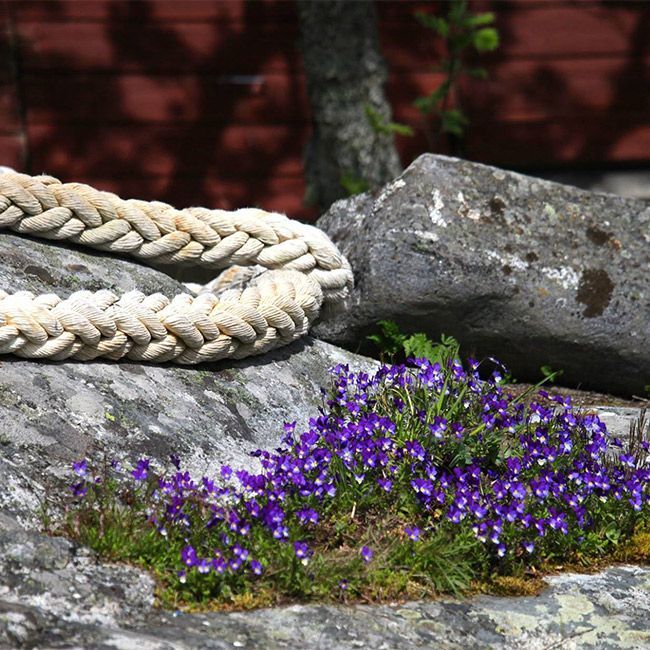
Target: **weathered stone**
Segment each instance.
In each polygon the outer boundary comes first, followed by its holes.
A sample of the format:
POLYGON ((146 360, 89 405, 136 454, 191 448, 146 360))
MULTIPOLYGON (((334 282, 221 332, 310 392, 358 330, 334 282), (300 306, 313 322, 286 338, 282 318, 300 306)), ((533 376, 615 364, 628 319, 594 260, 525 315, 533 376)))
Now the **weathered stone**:
MULTIPOLYGON (((105 449, 114 455, 145 455, 164 460, 172 451, 187 459, 189 466, 200 471, 217 462, 251 463, 247 453, 254 448, 275 446, 281 435, 283 422, 296 420, 306 424, 321 403, 320 387, 327 383, 328 369, 340 362, 369 367, 374 362, 310 338, 265 355, 240 362, 223 362, 195 367, 118 362, 62 363, 21 360, 6 356, 0 357, 0 511, 12 503, 13 512, 25 521, 33 521, 38 495, 43 494, 48 480, 61 475, 62 468, 73 460, 105 449)), ((81 252, 73 248, 1 234, 0 254, 5 262, 0 269, 0 286, 40 293, 55 292, 64 297, 77 290, 107 288, 119 293, 137 288, 146 292, 162 291, 169 296, 183 291, 185 287, 162 273, 129 260, 81 252)))
MULTIPOLYGON (((41 532, 41 502, 50 501, 56 515, 57 497, 65 490, 71 461, 103 452, 134 460, 144 454, 162 463, 173 450, 193 472, 211 473, 223 462, 252 467, 251 448, 276 446, 285 421, 297 420, 303 427, 321 404, 319 386, 326 383, 328 367, 345 362, 357 369, 371 369, 375 362, 321 342, 308 339, 258 358, 194 368, 126 363, 45 363, 0 357, 0 648, 102 648, 168 650, 202 648, 452 648, 478 647, 509 648, 583 647, 588 648, 648 648, 647 620, 650 615, 650 571, 633 567, 619 567, 595 576, 563 576, 551 579, 552 587, 539 598, 513 599, 488 598, 381 606, 297 606, 234 614, 164 612, 154 608, 154 582, 143 570, 101 562, 87 549, 62 538, 49 537, 41 532)), ((174 292, 183 287, 160 273, 128 261, 83 254, 69 248, 4 235, 0 237, 0 281, 5 286, 39 292, 57 290, 62 296, 78 289, 108 287, 120 291, 136 288, 174 292), (75 283, 67 274, 78 273, 75 283)), ((607 408, 610 429, 625 433, 636 410, 607 408)))
POLYGON ((496 356, 508 364, 520 380, 537 380, 544 363, 564 370, 563 382, 614 392, 642 394, 650 379, 650 207, 644 202, 586 191, 470 162, 434 155, 424 155, 374 197, 368 194, 337 202, 319 222, 347 256, 355 270, 356 286, 349 310, 317 326, 316 335, 333 343, 357 347, 380 319, 394 319, 405 331, 424 331, 436 338, 442 333, 456 336, 467 353, 496 356))

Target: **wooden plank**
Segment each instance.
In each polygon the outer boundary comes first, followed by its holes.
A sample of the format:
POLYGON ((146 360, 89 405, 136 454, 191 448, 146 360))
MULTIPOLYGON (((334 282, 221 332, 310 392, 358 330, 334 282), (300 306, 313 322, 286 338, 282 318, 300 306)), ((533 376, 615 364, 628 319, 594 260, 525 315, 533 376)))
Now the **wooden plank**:
POLYGON ((576 117, 606 110, 627 114, 650 113, 650 93, 639 92, 637 81, 643 74, 643 69, 650 69, 650 53, 644 58, 579 59, 544 61, 504 61, 488 68, 489 76, 487 80, 465 80, 462 86, 462 94, 465 110, 471 119, 486 122, 498 120, 511 121, 515 120, 526 121, 547 119, 551 117, 576 117))
MULTIPOLYGON (((297 20, 295 3, 285 0, 191 0, 139 0, 132 2, 124 0, 39 0, 21 0, 16 3, 16 12, 22 20, 77 21, 96 22, 110 20, 118 22, 131 20, 135 17, 145 15, 151 20, 162 22, 177 22, 181 21, 244 22, 293 21, 297 20)), ((424 0, 402 0, 390 2, 384 0, 377 2, 378 14, 380 22, 409 22, 413 13, 417 11, 444 13, 446 0, 435 2, 424 0)), ((511 12, 526 8, 545 9, 561 7, 566 4, 566 0, 517 0, 505 3, 501 0, 483 1, 471 0, 471 11, 497 10, 503 12, 511 12)), ((581 0, 581 5, 603 4, 598 0, 581 0)), ((643 5, 643 0, 631 1, 626 0, 625 5, 643 5)))
POLYGON ((163 28, 146 22, 114 26, 109 23, 56 23, 44 22, 18 22, 17 29, 22 46, 21 53, 24 70, 41 70, 65 72, 81 71, 108 72, 122 71, 162 73, 167 72, 212 71, 245 74, 280 72, 288 73, 302 68, 296 45, 298 36, 295 26, 275 26, 267 24, 234 27, 226 25, 170 23, 163 28))
MULTIPOLYGON (((624 58, 560 60, 544 62, 538 61, 506 61, 489 68, 489 78, 485 80, 467 80, 461 85, 464 110, 471 120, 485 124, 503 121, 535 121, 552 118, 571 118, 611 109, 627 115, 650 114, 650 93, 639 92, 635 81, 642 76, 644 68, 650 69, 650 55, 643 59, 628 59, 624 58)), ((411 73, 391 76, 388 86, 388 95, 394 110, 395 120, 416 124, 420 119, 419 112, 413 106, 413 99, 426 95, 439 86, 443 78, 439 73, 411 73)))
POLYGON ((308 133, 308 127, 298 128, 291 126, 248 126, 232 125, 211 127, 206 125, 166 126, 143 126, 61 125, 46 124, 29 126, 28 131, 33 167, 57 174, 63 173, 75 176, 91 173, 98 176, 172 176, 176 174, 190 175, 212 173, 221 177, 233 178, 272 173, 284 176, 298 176, 302 171, 301 157, 308 133))
POLYGON ((23 167, 24 162, 23 157, 23 137, 19 134, 10 135, 6 134, 0 134, 0 165, 10 167, 20 171, 23 167))
POLYGON ((147 200, 160 200, 171 204, 179 208, 199 205, 211 208, 236 209, 240 207, 255 206, 272 211, 279 211, 295 218, 314 219, 316 210, 303 205, 305 186, 303 178, 276 176, 231 180, 208 174, 193 177, 175 176, 131 176, 124 178, 111 176, 75 175, 58 176, 64 181, 86 183, 98 189, 113 192, 125 198, 137 198, 147 200))
MULTIPOLYGON (((381 0, 376 3, 378 16, 380 23, 409 23, 416 12, 429 13, 443 17, 447 12, 448 0, 404 0, 392 1, 381 0)), ((554 9, 566 7, 570 3, 565 0, 469 0, 469 9, 471 13, 488 12, 513 13, 533 9, 554 9)), ((608 0, 578 0, 572 4, 579 4, 585 7, 589 6, 604 5, 608 0)), ((629 7, 643 8, 645 0, 625 0, 625 5, 629 7)), ((609 0, 609 5, 624 4, 617 0, 609 0)))
MULTIPOLYGON (((501 59, 505 58, 538 57, 546 59, 558 57, 628 55, 636 48, 641 51, 647 41, 647 24, 650 8, 647 2, 617 2, 606 4, 594 0, 575 3, 532 3, 520 1, 511 3, 495 2, 485 6, 494 12, 501 39, 500 49, 491 57, 501 59)), ((378 3, 380 9, 389 4, 392 10, 401 12, 402 21, 385 21, 381 23, 382 46, 388 61, 403 68, 418 69, 435 62, 440 53, 440 39, 431 31, 421 26, 406 10, 407 3, 378 3)), ((428 12, 441 15, 445 12, 433 11, 441 3, 428 3, 428 12)))
MULTIPOLYGON (((241 25, 171 22, 162 26, 146 19, 116 24, 110 21, 85 23, 55 22, 45 18, 37 21, 18 20, 17 30, 22 46, 22 55, 25 70, 78 71, 185 72, 198 70, 232 72, 243 74, 278 72, 291 74, 301 69, 301 58, 298 51, 298 29, 296 24, 248 23, 241 25)), ((498 52, 480 59, 485 63, 522 58, 556 59, 560 58, 628 56, 642 49, 647 13, 627 4, 602 6, 590 3, 534 9, 523 5, 516 11, 502 11, 497 4, 497 14, 503 42, 498 52)), ((392 70, 428 71, 440 60, 442 49, 440 40, 414 20, 412 25, 386 24, 381 31, 382 48, 392 70)))
POLYGON ((642 38, 641 43, 647 43, 644 25, 648 18, 648 5, 619 3, 606 4, 590 2, 586 3, 566 3, 561 6, 526 8, 523 2, 519 10, 509 13, 497 11, 497 26, 501 36, 502 46, 499 51, 499 56, 512 57, 534 57, 550 58, 574 56, 632 55, 635 45, 635 39, 642 38))
POLYGON ((189 122, 204 124, 287 124, 308 121, 309 112, 304 76, 289 77, 275 74, 250 76, 206 75, 145 75, 137 74, 73 75, 31 72, 24 75, 24 92, 29 109, 28 120, 30 124, 100 123, 111 124, 143 123, 150 124, 184 124, 189 122))
POLYGON ((40 21, 76 21, 101 22, 110 21, 115 23, 147 20, 164 23, 169 22, 198 22, 209 21, 214 23, 253 22, 285 22, 297 20, 295 4, 284 0, 256 0, 252 2, 244 0, 219 0, 210 2, 205 0, 144 0, 131 1, 125 0, 59 0, 55 2, 48 0, 20 0, 15 9, 19 20, 40 21))
POLYGON ((10 82, 8 83, 0 83, 0 134, 14 134, 19 131, 21 127, 20 123, 15 83, 10 82))
POLYGON ((509 166, 529 166, 588 163, 592 164, 619 163, 647 163, 650 147, 650 124, 645 120, 634 122, 622 118, 613 118, 610 113, 584 119, 578 118, 561 122, 515 123, 504 122, 489 129, 474 126, 468 130, 466 152, 468 158, 483 162, 509 166))
MULTIPOLYGON (((638 116, 634 121, 623 116, 614 120, 609 113, 559 121, 515 122, 500 121, 484 125, 474 123, 467 128, 463 157, 480 162, 508 167, 529 168, 542 166, 553 167, 576 165, 605 165, 613 163, 647 164, 650 147, 650 126, 644 116, 638 116)), ((402 162, 405 166, 422 153, 431 152, 449 154, 446 140, 434 131, 429 141, 423 129, 419 128, 414 138, 398 138, 397 142, 402 162)))
POLYGON ((11 17, 9 13, 9 8, 6 2, 0 2, 0 84, 9 83, 13 78, 13 57, 11 44, 12 40, 11 36, 12 30, 11 17))

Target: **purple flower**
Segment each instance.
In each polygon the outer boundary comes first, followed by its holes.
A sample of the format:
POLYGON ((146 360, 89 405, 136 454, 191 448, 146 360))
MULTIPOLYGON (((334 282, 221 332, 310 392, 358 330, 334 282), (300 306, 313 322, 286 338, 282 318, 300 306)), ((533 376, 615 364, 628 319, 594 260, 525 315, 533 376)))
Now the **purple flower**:
POLYGON ((360 553, 362 558, 365 563, 369 563, 372 559, 374 554, 372 550, 368 547, 364 545, 361 549, 360 553))
POLYGON ((196 564, 197 571, 201 574, 205 574, 209 573, 212 565, 212 562, 202 557, 196 564))
POLYGON ((133 477, 136 481, 142 481, 147 479, 150 465, 150 461, 145 458, 141 458, 138 462, 135 469, 131 473, 133 477))
POLYGON ((433 492, 433 485, 431 481, 424 479, 411 479, 411 485, 414 491, 425 496, 431 496, 433 492))
POLYGON ((440 416, 436 416, 433 423, 429 425, 430 431, 434 437, 439 439, 443 437, 444 434, 447 429, 447 420, 440 416))
POLYGON ((263 566, 262 565, 259 561, 255 560, 250 560, 250 566, 251 570, 254 574, 258 576, 262 574, 263 570, 263 566))
POLYGON ((390 480, 382 478, 378 478, 380 479, 377 479, 377 483, 384 491, 388 493, 391 491, 393 483, 390 480))
POLYGON ((308 564, 309 560, 313 553, 310 549, 308 545, 303 542, 297 541, 293 544, 296 557, 304 564, 308 564))
POLYGON ((420 529, 416 526, 406 526, 404 531, 408 538, 413 541, 419 541, 420 539, 421 533, 420 529))
POLYGON ((411 456, 420 460, 424 460, 425 456, 425 452, 421 444, 416 440, 414 441, 407 441, 405 446, 407 451, 411 456))
POLYGON ((187 545, 182 549, 181 554, 181 559, 184 564, 189 567, 197 566, 198 560, 197 555, 193 546, 187 545))
POLYGON ((72 464, 74 473, 81 477, 85 477, 87 474, 87 460, 83 459, 72 464))
POLYGON ((318 514, 315 510, 311 509, 301 509, 296 511, 296 516, 301 524, 301 525, 312 524, 316 524, 319 518, 318 514))
POLYGON ((88 489, 87 484, 83 481, 70 485, 70 489, 75 497, 83 498, 87 493, 88 489))
POLYGON ((619 459, 622 465, 632 468, 634 468, 636 464, 636 460, 634 455, 621 453, 619 459))

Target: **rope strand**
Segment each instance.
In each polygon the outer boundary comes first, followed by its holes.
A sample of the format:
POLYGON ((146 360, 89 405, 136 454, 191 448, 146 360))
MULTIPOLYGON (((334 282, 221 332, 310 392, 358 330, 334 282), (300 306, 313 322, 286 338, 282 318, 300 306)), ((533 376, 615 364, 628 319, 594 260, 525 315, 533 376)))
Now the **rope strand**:
POLYGON ((146 295, 134 290, 119 297, 109 291, 79 291, 65 300, 54 294, 35 295, 22 291, 10 294, 0 289, 0 354, 13 354, 27 358, 60 360, 65 359, 88 360, 99 358, 194 364, 228 358, 240 358, 263 353, 304 336, 319 314, 323 304, 339 304, 347 298, 354 283, 350 265, 326 235, 315 227, 288 219, 285 215, 247 207, 232 212, 202 208, 176 209, 165 203, 130 200, 78 183, 63 183, 49 175, 36 177, 10 172, 0 173, 0 228, 53 240, 73 242, 104 251, 126 254, 151 264, 195 265, 217 270, 235 266, 263 266, 262 273, 234 274, 254 276, 240 286, 218 294, 212 292, 221 285, 219 279, 205 285, 197 297, 184 293, 170 299, 160 294, 146 295))

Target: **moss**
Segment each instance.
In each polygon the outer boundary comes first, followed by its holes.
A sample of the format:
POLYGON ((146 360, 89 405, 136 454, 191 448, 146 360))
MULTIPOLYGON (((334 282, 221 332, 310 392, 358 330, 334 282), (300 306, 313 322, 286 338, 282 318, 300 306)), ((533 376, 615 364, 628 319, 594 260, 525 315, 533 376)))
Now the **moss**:
POLYGON ((183 373, 183 378, 188 384, 192 384, 201 387, 205 385, 211 375, 208 371, 199 369, 192 369, 183 373))
POLYGON ((0 385, 0 405, 7 408, 15 406, 20 403, 20 397, 11 391, 9 387, 5 385, 0 385))
POLYGON ((645 564, 650 564, 650 531, 643 531, 635 534, 630 541, 618 550, 614 557, 615 560, 623 562, 635 562, 645 564))
POLYGON ((549 586, 545 581, 538 576, 494 576, 490 581, 480 584, 478 590, 482 593, 501 596, 536 596, 549 586))

